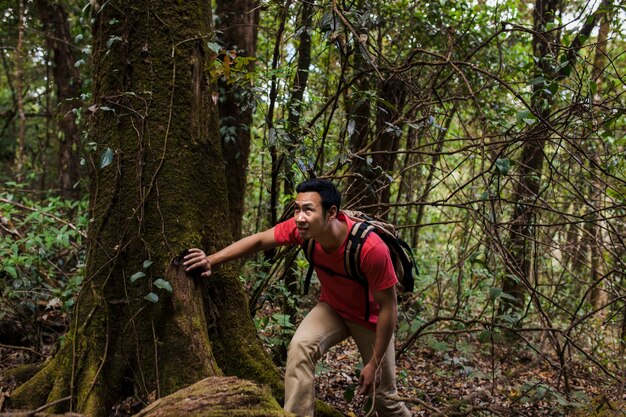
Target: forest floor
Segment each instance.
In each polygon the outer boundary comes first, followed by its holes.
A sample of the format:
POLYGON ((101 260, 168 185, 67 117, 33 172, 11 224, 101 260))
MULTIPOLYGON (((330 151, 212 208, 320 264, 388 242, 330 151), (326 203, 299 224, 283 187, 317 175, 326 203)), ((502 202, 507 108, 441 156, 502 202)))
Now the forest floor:
MULTIPOLYGON (((582 375, 580 368, 577 379, 570 380, 570 394, 566 396, 559 380, 559 375, 543 362, 532 361, 527 357, 508 356, 503 352, 492 360, 489 354, 478 354, 469 359, 457 352, 445 352, 427 347, 415 348, 397 360, 398 387, 399 395, 415 416, 580 416, 626 416, 626 399, 606 385, 606 381, 590 374, 582 375)), ((363 398, 353 397, 351 394, 358 381, 354 369, 359 366, 359 355, 353 341, 346 341, 328 352, 318 373, 318 392, 320 398, 350 416, 366 416, 369 409, 363 398)))
MULTIPOLYGON (((541 356, 517 346, 504 350, 495 345, 481 343, 476 340, 451 345, 444 343, 421 343, 419 338, 417 344, 397 358, 397 370, 399 395, 415 416, 525 416, 532 417, 555 416, 596 416, 601 417, 626 416, 626 395, 617 391, 614 384, 607 383, 607 377, 592 369, 585 369, 579 364, 571 364, 567 382, 569 390, 565 389, 565 379, 550 363, 554 358, 541 356)), ((352 340, 347 340, 329 350, 317 366, 317 397, 334 406, 348 417, 368 416, 369 406, 363 397, 353 394, 358 382, 359 354, 352 340)), ((0 376, 6 369, 43 358, 27 347, 18 348, 0 345, 0 376)), ((135 413, 139 404, 135 399, 129 398, 114 407, 110 417, 127 417, 135 413)), ((3 399, 13 387, 0 377, 0 412, 3 399)), ((51 354, 52 346, 47 344, 42 350, 45 356, 51 354)), ((273 336, 261 334, 262 338, 267 341, 273 336)))
MULTIPOLYGON (((529 340, 525 343, 486 343, 471 335, 455 335, 450 338, 430 336, 420 338, 404 352, 398 351, 407 335, 398 335, 396 342, 396 368, 398 393, 414 416, 470 416, 543 417, 547 416, 598 417, 626 417, 626 392, 618 389, 618 385, 596 367, 590 366, 590 362, 576 362, 574 354, 569 358, 567 379, 559 370, 558 359, 547 353, 551 351, 548 340, 529 340)), ((350 338, 329 350, 318 364, 316 371, 316 398, 331 404, 348 417, 366 417, 375 416, 365 398, 354 394, 358 381, 359 370, 362 366, 356 344, 350 338)), ((277 340, 276 329, 260 330, 263 341, 277 340)), ((277 310, 266 306, 256 314, 265 315, 276 314, 277 310)), ((269 353, 276 351, 267 346, 269 353)), ((313 304, 307 300, 308 308, 313 304)))

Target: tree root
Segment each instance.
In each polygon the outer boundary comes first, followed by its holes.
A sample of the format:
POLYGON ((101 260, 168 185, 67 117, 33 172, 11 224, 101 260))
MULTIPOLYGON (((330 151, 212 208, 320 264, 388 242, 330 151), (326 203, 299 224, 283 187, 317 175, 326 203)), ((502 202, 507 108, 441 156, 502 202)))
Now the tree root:
POLYGON ((266 416, 288 416, 289 414, 283 411, 272 395, 269 387, 234 377, 209 377, 194 384, 156 401, 133 417, 201 417, 221 416, 225 415, 237 417, 266 416))

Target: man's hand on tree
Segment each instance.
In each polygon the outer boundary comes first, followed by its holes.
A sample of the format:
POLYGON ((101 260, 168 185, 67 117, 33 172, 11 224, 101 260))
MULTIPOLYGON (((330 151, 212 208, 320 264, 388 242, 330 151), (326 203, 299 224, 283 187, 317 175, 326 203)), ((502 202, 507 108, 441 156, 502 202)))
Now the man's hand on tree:
POLYGON ((184 261, 183 265, 186 267, 185 271, 189 272, 197 269, 201 271, 200 277, 206 278, 211 275, 211 263, 203 250, 195 248, 191 248, 188 252, 190 252, 184 257, 184 261))

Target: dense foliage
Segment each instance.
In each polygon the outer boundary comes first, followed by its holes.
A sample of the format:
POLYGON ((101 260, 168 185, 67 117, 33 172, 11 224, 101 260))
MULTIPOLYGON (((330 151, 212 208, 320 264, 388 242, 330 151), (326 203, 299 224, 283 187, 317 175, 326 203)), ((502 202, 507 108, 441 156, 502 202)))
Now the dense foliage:
POLYGON ((54 196, 45 196, 25 190, 13 183, 5 183, 6 189, 0 193, 0 227, 3 238, 0 247, 2 266, 0 286, 2 297, 0 320, 4 323, 3 330, 7 339, 14 344, 35 346, 40 349, 45 340, 48 344, 61 336, 66 328, 67 316, 71 310, 84 278, 86 234, 88 220, 85 200, 73 201, 63 200, 54 196))

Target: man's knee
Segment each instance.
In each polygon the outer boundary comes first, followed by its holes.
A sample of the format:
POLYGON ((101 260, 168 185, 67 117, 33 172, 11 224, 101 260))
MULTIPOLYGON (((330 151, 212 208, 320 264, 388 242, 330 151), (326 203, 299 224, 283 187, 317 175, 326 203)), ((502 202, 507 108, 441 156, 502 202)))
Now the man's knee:
POLYGON ((294 337, 291 341, 289 345, 287 358, 288 368, 289 365, 296 366, 303 363, 314 363, 318 358, 318 350, 313 343, 305 338, 300 338, 294 337))

